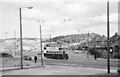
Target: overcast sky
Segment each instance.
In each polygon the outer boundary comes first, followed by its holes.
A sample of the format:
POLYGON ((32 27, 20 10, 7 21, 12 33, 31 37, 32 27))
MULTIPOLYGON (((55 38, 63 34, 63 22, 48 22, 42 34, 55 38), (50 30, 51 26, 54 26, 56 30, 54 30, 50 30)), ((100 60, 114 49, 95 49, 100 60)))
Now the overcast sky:
MULTIPOLYGON (((92 32, 97 33, 103 35, 107 35, 107 1, 99 1, 87 0, 51 0, 16 0, 18 1, 12 0, 5 0, 0 2, 0 19, 1 29, 3 30, 0 30, 2 34, 0 37, 3 38, 10 37, 15 37, 15 30, 16 32, 16 37, 19 37, 19 14, 19 8, 22 7, 27 7, 31 6, 34 8, 32 9, 22 8, 22 19, 23 33, 23 37, 39 37, 39 25, 43 26, 42 27, 42 34, 43 38, 49 38, 51 34, 52 37, 62 35, 87 33, 89 31, 91 34, 92 32), (39 20, 40 22, 37 21, 39 20)), ((117 2, 110 2, 110 36, 111 36, 116 32, 118 32, 118 4, 117 0, 114 0, 117 2)))

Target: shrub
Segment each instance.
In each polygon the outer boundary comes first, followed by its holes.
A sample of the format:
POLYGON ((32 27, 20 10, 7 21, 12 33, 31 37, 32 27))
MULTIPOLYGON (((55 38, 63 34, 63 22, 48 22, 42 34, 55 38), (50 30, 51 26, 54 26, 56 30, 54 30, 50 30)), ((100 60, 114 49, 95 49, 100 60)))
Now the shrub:
POLYGON ((120 59, 120 55, 117 53, 115 53, 114 56, 114 58, 120 59))
POLYGON ((98 50, 94 48, 90 48, 92 49, 89 49, 89 53, 92 55, 96 55, 98 57, 103 57, 103 56, 105 52, 104 50, 98 50))
POLYGON ((89 52, 91 55, 95 55, 96 51, 95 53, 95 48, 91 48, 90 47, 89 52))

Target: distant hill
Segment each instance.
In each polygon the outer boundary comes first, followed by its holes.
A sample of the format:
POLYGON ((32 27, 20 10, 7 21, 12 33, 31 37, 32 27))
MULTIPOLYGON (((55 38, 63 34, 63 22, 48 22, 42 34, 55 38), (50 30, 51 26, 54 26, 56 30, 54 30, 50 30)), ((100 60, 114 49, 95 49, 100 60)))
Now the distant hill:
POLYGON ((0 39, 0 43, 4 42, 4 39, 0 39))
MULTIPOLYGON (((50 39, 45 40, 47 39, 43 39, 43 42, 48 42, 52 41, 55 42, 64 43, 68 43, 70 45, 71 44, 72 46, 72 43, 76 43, 74 44, 78 43, 79 44, 84 42, 85 44, 87 42, 88 38, 88 34, 87 33, 85 34, 76 34, 63 36, 59 36, 52 38, 51 37, 51 41, 50 39)), ((13 50, 14 51, 16 47, 19 51, 20 47, 20 39, 18 38, 14 39, 16 38, 8 38, 6 39, 0 39, 0 48, 4 49, 10 51, 8 50, 13 50)), ((39 50, 40 48, 40 44, 39 46, 40 42, 40 39, 38 38, 23 38, 23 43, 24 49, 32 50, 30 49, 35 50, 39 50)), ((93 40, 92 39, 101 37, 101 35, 94 33, 89 33, 89 41, 93 40)))
MULTIPOLYGON (((92 39, 101 37, 101 35, 94 33, 89 33, 89 36, 88 33, 84 34, 76 34, 72 35, 60 36, 55 37, 51 39, 53 42, 59 42, 72 43, 78 43, 87 42, 88 41, 88 37, 89 37, 89 41, 93 40, 92 39)), ((49 41, 51 40, 47 40, 45 41, 49 41)))
MULTIPOLYGON (((44 38, 41 40, 45 42, 51 41, 56 42, 61 42, 72 43, 83 42, 81 41, 87 42, 88 37, 88 33, 84 34, 77 34, 62 36, 57 36, 50 39, 44 38)), ((101 37, 102 35, 94 33, 89 33, 89 41, 93 40, 92 39, 101 37)), ((18 38, 8 38, 6 39, 0 39, 0 43, 6 41, 10 41, 21 40, 18 38)), ((39 42, 40 38, 23 38, 23 40, 31 40, 39 42)))
MULTIPOLYGON (((20 50, 20 38, 8 38, 6 39, 0 39, 0 49, 3 51, 13 51, 18 50, 16 51, 20 50)), ((30 50, 32 49, 36 50, 34 49, 39 49, 40 48, 39 43, 40 39, 38 38, 23 38, 23 47, 24 51, 26 49, 30 50)), ((1 51, 0 50, 0 52, 1 52, 1 51)))

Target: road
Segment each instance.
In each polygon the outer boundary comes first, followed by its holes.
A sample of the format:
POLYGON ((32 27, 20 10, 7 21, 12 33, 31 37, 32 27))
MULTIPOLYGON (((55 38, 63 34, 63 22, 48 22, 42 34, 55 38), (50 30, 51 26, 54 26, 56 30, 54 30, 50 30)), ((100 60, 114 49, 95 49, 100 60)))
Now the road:
MULTIPOLYGON (((74 53, 72 52, 74 51, 71 51, 67 54, 69 54, 69 59, 67 60, 52 59, 44 58, 44 66, 46 67, 41 67, 41 59, 42 58, 38 57, 38 62, 36 63, 33 62, 35 61, 28 61, 26 62, 32 66, 40 66, 40 67, 28 69, 19 70, 15 71, 16 70, 8 71, 3 72, 3 74, 8 75, 89 75, 100 74, 107 73, 107 61, 106 59, 102 59, 98 58, 96 61, 93 57, 94 56, 90 56, 90 54, 88 59, 86 53, 82 53, 82 51, 78 51, 80 52, 76 54, 74 53)), ((116 73, 117 71, 118 66, 117 63, 118 65, 118 60, 111 60, 111 71, 112 73, 116 73)), ((25 64, 25 61, 24 62, 25 64)))
MULTIPOLYGON (((71 52, 67 53, 69 54, 69 59, 67 60, 51 59, 44 58, 44 63, 47 64, 61 65, 59 64, 63 65, 61 64, 71 65, 75 65, 85 67, 102 68, 105 69, 107 68, 107 59, 102 59, 98 58, 96 61, 93 57, 94 56, 90 56, 90 54, 88 59, 86 53, 82 53, 82 51, 78 51, 80 52, 77 54, 73 53, 73 51, 71 52)), ((118 65, 118 60, 112 60, 111 58, 110 66, 111 64, 111 69, 116 69, 117 71, 118 65)), ((39 60, 40 62, 40 59, 39 60)))

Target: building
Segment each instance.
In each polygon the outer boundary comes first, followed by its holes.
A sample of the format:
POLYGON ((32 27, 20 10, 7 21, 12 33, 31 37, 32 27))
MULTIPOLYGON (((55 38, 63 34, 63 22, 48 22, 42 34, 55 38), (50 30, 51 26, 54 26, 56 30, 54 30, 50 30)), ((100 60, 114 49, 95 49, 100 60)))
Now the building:
POLYGON ((114 58, 117 58, 118 56, 118 51, 116 51, 116 46, 120 46, 120 35, 116 33, 114 34, 116 35, 114 35, 109 39, 110 43, 110 52, 114 58))
POLYGON ((89 47, 91 48, 95 48, 102 49, 106 47, 107 41, 106 43, 107 37, 105 35, 101 36, 102 37, 92 39, 89 43, 89 47))

